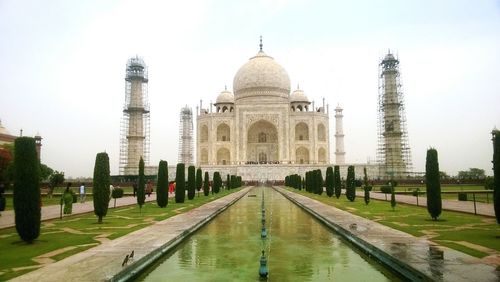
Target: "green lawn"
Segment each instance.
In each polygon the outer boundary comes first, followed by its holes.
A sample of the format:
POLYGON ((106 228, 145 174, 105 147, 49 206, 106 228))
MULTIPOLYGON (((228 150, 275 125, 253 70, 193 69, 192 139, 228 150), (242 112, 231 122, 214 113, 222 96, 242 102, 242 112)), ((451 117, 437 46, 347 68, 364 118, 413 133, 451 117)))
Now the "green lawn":
POLYGON ((30 270, 14 269, 20 267, 26 267, 39 265, 32 258, 57 250, 68 247, 76 248, 65 250, 58 254, 53 254, 50 258, 56 261, 100 244, 95 238, 99 236, 114 239, 150 225, 157 221, 163 220, 177 214, 185 212, 211 201, 239 190, 233 189, 228 191, 224 190, 216 195, 194 197, 193 201, 186 198, 186 203, 176 204, 174 198, 170 198, 167 208, 160 208, 156 205, 156 201, 148 203, 140 211, 137 205, 107 210, 109 211, 102 224, 97 224, 97 219, 93 213, 65 217, 61 220, 51 220, 42 222, 41 235, 33 244, 27 244, 20 240, 14 227, 0 230, 0 281, 4 281, 23 274, 30 270))
POLYGON ((500 252, 500 230, 494 218, 488 217, 449 211, 443 211, 438 221, 431 220, 426 208, 402 204, 398 204, 393 212, 389 202, 374 200, 372 199, 369 205, 365 205, 363 198, 359 197, 353 202, 348 201, 343 194, 338 200, 336 197, 328 198, 324 192, 321 196, 315 194, 299 191, 295 189, 287 188, 287 190, 312 198, 324 203, 377 222, 390 227, 413 235, 419 237, 426 235, 431 236, 430 240, 442 245, 464 252, 476 257, 481 258, 489 254, 479 250, 481 248, 472 248, 461 241, 491 249, 491 253, 500 252))

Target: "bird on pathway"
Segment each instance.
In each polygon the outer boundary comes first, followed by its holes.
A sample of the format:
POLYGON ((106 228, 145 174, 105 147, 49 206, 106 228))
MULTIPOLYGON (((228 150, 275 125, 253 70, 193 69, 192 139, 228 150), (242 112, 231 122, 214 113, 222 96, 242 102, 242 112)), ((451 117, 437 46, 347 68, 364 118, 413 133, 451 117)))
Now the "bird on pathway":
POLYGON ((134 250, 132 250, 131 254, 129 256, 129 260, 133 260, 134 256, 134 250))
POLYGON ((122 264, 122 267, 126 265, 127 265, 129 257, 129 255, 127 254, 122 264))

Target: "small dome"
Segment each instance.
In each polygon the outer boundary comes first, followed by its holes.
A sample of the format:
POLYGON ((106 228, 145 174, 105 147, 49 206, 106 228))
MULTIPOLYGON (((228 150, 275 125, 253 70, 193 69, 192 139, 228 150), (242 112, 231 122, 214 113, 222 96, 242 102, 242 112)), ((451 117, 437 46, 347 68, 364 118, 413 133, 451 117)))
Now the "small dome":
POLYGON ((309 102, 309 101, 303 90, 299 89, 296 89, 290 96, 290 102, 309 102))
POLYGON ((227 103, 234 103, 234 96, 230 91, 226 90, 223 90, 218 96, 216 100, 216 104, 227 103))
POLYGON ((262 50, 239 69, 234 78, 233 85, 234 94, 236 99, 244 95, 247 97, 264 95, 269 96, 288 97, 290 90, 290 80, 286 70, 271 57, 267 55, 262 50))
POLYGON ((1 120, 0 121, 0 134, 11 135, 9 131, 2 125, 1 120))
POLYGON ((389 53, 385 56, 384 60, 395 60, 395 58, 393 54, 389 53))

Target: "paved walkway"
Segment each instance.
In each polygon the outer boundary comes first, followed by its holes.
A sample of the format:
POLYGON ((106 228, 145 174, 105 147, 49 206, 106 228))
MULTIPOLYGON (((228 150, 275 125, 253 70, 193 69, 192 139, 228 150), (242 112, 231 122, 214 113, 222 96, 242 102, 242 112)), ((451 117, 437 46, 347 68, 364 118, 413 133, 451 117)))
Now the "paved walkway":
POLYGON ((105 242, 100 245, 46 266, 13 279, 11 281, 45 282, 62 281, 115 281, 128 278, 148 265, 154 260, 175 246, 188 236, 240 198, 244 196, 251 188, 245 188, 238 191, 189 211, 169 218, 147 227, 110 241, 105 242), (129 262, 127 266, 121 267, 126 255, 130 253, 134 250, 134 260, 129 262))
MULTIPOLYGON (((60 205, 51 205, 42 207, 41 216, 42 221, 51 219, 55 219, 60 217, 60 205)), ((14 210, 10 210, 1 212, 0 219, 0 229, 15 226, 15 215, 14 210)), ((72 211, 72 215, 63 215, 64 217, 73 215, 78 214, 86 213, 94 211, 93 202, 91 201, 87 201, 83 203, 73 203, 72 211)), ((116 200, 116 205, 117 207, 130 205, 137 204, 137 198, 128 196, 116 200)), ((153 194, 149 197, 146 196, 146 202, 156 200, 156 194, 153 194)), ((109 208, 114 208, 114 199, 110 199, 109 208)))
MULTIPOLYGON (((461 212, 470 213, 474 214, 474 202, 472 201, 445 200, 442 200, 442 206, 443 210, 457 211, 461 212)), ((480 215, 490 216, 495 217, 494 211, 493 204, 488 204, 484 203, 476 202, 476 213, 480 215)), ((412 195, 406 195, 396 194, 395 196, 397 202, 409 204, 413 205, 417 205, 417 198, 412 195)), ((378 192, 371 192, 370 197, 374 199, 386 200, 386 194, 378 192)), ((427 198, 423 196, 418 196, 418 206, 427 206, 427 198)), ((357 197, 364 197, 364 192, 357 191, 356 193, 357 197)), ((387 194, 387 200, 390 201, 390 194, 387 194)))
POLYGON ((496 267, 486 264, 480 259, 471 256, 448 248, 439 246, 432 242, 385 226, 381 224, 349 213, 307 197, 278 188, 276 190, 308 211, 340 234, 348 241, 357 246, 370 256, 374 256, 383 263, 395 266, 400 272, 405 273, 413 280, 450 281, 454 282, 463 281, 500 281, 500 270, 496 270, 496 267))

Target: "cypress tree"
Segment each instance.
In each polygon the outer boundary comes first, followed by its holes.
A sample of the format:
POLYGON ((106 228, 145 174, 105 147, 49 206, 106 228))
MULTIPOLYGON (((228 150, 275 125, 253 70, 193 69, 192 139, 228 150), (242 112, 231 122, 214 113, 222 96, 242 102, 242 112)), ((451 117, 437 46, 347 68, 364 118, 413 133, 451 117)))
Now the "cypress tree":
POLYGON ((157 190, 157 203, 159 207, 163 208, 167 206, 168 204, 168 188, 169 184, 168 175, 168 165, 167 161, 160 160, 158 170, 157 190))
POLYGON ((28 243, 32 243, 35 239, 39 237, 40 232, 41 210, 41 201, 39 183, 39 162, 37 156, 35 142, 34 138, 24 137, 15 138, 14 167, 14 187, 13 200, 15 215, 15 223, 17 232, 22 240, 28 243))
POLYGON ((203 184, 202 173, 202 172, 201 168, 198 168, 196 172, 196 189, 198 193, 198 197, 200 192, 203 184))
POLYGON ((346 196, 349 201, 354 201, 356 196, 355 193, 355 177, 354 166, 349 166, 348 168, 348 172, 346 182, 346 196))
POLYGON ((237 184, 236 175, 232 175, 230 176, 231 182, 231 188, 237 188, 237 184))
POLYGON ((370 201, 370 191, 372 187, 368 185, 368 179, 367 174, 366 167, 364 167, 364 200, 366 205, 368 205, 370 201))
POLYGON ((430 215, 433 220, 437 220, 442 210, 441 192, 440 183, 440 177, 438 159, 438 152, 432 148, 427 151, 426 162, 426 184, 427 204, 427 208, 430 215))
POLYGON ((95 162, 93 178, 93 198, 94 212, 98 219, 98 223, 102 223, 102 219, 107 213, 110 197, 110 173, 109 158, 106 152, 97 153, 95 162))
POLYGON ((204 181, 203 190, 205 196, 208 196, 210 191, 209 190, 209 174, 207 170, 205 173, 204 181))
POLYGON ((322 172, 319 168, 317 171, 318 188, 317 193, 320 195, 322 195, 323 192, 324 182, 322 175, 322 172))
POLYGON ((313 181, 312 180, 312 171, 308 171, 307 173, 306 171, 306 191, 310 193, 312 192, 313 181))
POLYGON ((230 184, 230 174, 227 174, 226 187, 228 190, 231 189, 230 184))
POLYGON ((341 182, 340 173, 340 169, 338 165, 337 165, 335 166, 334 167, 334 189, 335 195, 337 199, 340 197, 341 193, 341 182))
POLYGON ((391 206, 393 210, 394 211, 396 204, 395 192, 395 188, 391 180, 391 206))
POLYGON ((185 197, 185 166, 182 162, 177 164, 176 175, 176 183, 175 198, 175 202, 178 203, 184 203, 185 197))
POLYGON ((196 181, 195 176, 196 170, 194 166, 189 166, 188 169, 188 199, 191 200, 194 198, 195 194, 196 185, 196 181))
POLYGON ((137 202, 140 207, 141 211, 143 206, 145 202, 145 184, 144 163, 144 162, 141 156, 139 163, 138 187, 137 194, 137 202))
POLYGON ((334 194, 334 185, 333 168, 330 166, 329 166, 326 171, 326 180, 325 178, 326 193, 328 197, 332 197, 334 194))
POLYGON ((497 223, 500 224, 500 131, 495 130, 492 132, 493 138, 493 144, 494 148, 493 157, 493 167, 494 175, 493 186, 494 184, 493 191, 494 195, 493 195, 495 215, 496 215, 497 223))
POLYGON ((213 177, 213 192, 217 194, 220 190, 220 186, 222 181, 221 180, 220 173, 217 171, 215 171, 213 177))

